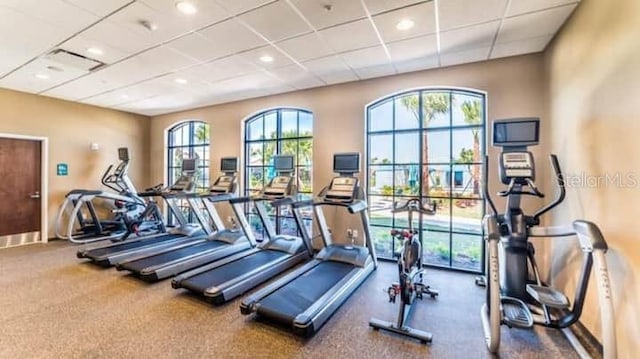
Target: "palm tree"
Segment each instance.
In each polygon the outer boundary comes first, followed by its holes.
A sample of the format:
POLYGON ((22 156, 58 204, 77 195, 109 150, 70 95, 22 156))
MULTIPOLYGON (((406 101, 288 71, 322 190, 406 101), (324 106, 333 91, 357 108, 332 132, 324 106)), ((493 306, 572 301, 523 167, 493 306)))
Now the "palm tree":
POLYGON ((208 143, 210 134, 210 128, 209 124, 203 123, 196 127, 196 129, 194 135, 196 139, 199 143, 208 143))
MULTIPOLYGON (((464 101, 461 107, 464 117, 465 123, 469 125, 480 125, 482 120, 482 111, 481 102, 477 99, 472 101, 464 101)), ((473 146, 473 163, 480 163, 480 140, 479 136, 480 132, 479 128, 477 127, 471 129, 474 143, 473 146)), ((472 169, 473 189, 474 195, 479 195, 480 187, 480 169, 478 165, 474 165, 472 169)))
MULTIPOLYGON (((427 128, 429 123, 439 114, 445 114, 449 111, 450 95, 447 93, 428 93, 423 96, 422 106, 423 120, 423 128, 427 128)), ((423 195, 429 196, 429 181, 428 154, 428 136, 426 131, 422 131, 422 164, 421 183, 423 195)), ((419 105, 420 100, 418 95, 411 95, 401 98, 401 102, 404 107, 413 114, 419 124, 421 116, 419 105)))

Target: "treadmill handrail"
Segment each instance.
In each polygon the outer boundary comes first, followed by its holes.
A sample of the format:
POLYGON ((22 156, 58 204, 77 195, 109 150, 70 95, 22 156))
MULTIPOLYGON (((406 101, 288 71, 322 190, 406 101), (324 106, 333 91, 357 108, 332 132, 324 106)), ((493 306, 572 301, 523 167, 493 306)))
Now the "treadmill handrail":
POLYGON ((321 198, 314 200, 314 206, 335 206, 346 207, 351 214, 355 214, 367 209, 368 207, 366 202, 362 200, 355 200, 351 202, 346 202, 326 200, 321 198))
POLYGON ((209 201, 214 203, 218 202, 229 201, 234 198, 234 194, 230 193, 221 193, 219 194, 207 192, 208 193, 203 193, 199 195, 200 198, 209 200, 209 201))

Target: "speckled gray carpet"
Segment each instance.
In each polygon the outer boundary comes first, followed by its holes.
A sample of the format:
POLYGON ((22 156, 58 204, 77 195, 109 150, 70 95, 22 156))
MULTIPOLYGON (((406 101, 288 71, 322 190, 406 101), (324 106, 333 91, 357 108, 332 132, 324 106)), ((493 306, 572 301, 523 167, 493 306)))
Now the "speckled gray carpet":
MULTIPOLYGON (((369 317, 391 320, 395 319, 396 307, 388 303, 384 290, 396 275, 393 264, 384 263, 337 312, 315 336, 308 340, 299 339, 282 330, 240 315, 237 300, 221 307, 213 307, 193 296, 171 289, 169 281, 147 284, 113 269, 102 269, 74 258, 76 249, 65 242, 55 241, 46 245, 36 245, 0 250, 0 358, 9 358, 224 358, 462 358, 466 359, 491 357, 486 352, 479 313, 484 291, 475 286, 473 275, 433 270, 427 272, 426 281, 441 292, 437 300, 426 299, 417 303, 410 325, 434 333, 434 342, 428 346, 396 336, 374 331, 368 327, 369 317)), ((560 332, 538 328, 535 332, 503 328, 502 358, 577 358, 560 332)))

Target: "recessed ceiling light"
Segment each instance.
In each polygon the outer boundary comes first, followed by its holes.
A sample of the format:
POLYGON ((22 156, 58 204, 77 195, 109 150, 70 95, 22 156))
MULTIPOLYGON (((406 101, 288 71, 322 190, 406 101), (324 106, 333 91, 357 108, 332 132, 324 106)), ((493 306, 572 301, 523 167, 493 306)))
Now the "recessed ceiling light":
POLYGON ((186 79, 182 78, 176 78, 174 81, 179 84, 185 84, 189 82, 186 79))
POLYGON ((89 47, 88 49, 87 47, 87 52, 88 52, 94 55, 102 55, 104 53, 102 49, 95 47, 89 47))
POLYGON ((411 29, 415 24, 413 20, 409 19, 403 19, 397 23, 396 27, 397 29, 402 31, 411 29))
POLYGON ((119 97, 123 99, 127 99, 130 97, 126 94, 123 94, 119 97))
POLYGON ((268 55, 264 55, 260 57, 260 61, 267 63, 273 62, 274 60, 274 58, 272 56, 268 55))
POLYGON ((188 15, 194 14, 197 12, 197 8, 191 1, 181 0, 182 1, 177 1, 175 4, 176 8, 181 12, 188 15))
POLYGON ((37 73, 39 74, 35 74, 34 76, 39 79, 49 79, 49 75, 42 73, 37 73))

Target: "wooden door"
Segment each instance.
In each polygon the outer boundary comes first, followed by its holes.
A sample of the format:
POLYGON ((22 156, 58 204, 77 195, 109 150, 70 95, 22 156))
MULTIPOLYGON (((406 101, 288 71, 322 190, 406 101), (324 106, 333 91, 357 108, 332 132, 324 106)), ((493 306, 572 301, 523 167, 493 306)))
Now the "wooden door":
POLYGON ((0 138, 0 236, 32 232, 39 232, 41 228, 41 142, 32 140, 0 138))

